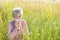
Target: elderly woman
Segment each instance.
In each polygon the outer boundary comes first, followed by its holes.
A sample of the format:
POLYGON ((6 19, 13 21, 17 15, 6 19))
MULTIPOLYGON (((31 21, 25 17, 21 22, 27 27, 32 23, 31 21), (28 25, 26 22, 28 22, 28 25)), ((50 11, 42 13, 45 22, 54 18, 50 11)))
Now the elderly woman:
POLYGON ((20 8, 14 8, 12 12, 13 16, 13 20, 9 21, 8 24, 8 34, 9 40, 23 40, 23 32, 27 32, 28 36, 29 34, 28 27, 27 26, 27 22, 26 21, 22 19, 23 13, 22 9, 20 8), (19 37, 20 34, 20 39, 19 37))

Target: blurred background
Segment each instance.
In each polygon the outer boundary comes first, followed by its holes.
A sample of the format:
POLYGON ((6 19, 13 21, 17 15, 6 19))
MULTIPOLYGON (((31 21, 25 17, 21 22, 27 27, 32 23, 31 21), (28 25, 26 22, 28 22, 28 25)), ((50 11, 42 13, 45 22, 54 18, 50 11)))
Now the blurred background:
POLYGON ((13 19, 12 14, 12 9, 15 7, 21 7, 23 10, 23 19, 25 19, 27 21, 29 30, 30 32, 30 36, 29 37, 27 36, 24 37, 25 40, 60 40, 60 1, 58 0, 0 0, 0 40, 8 40, 8 34, 7 36, 8 32, 7 33, 8 29, 8 21, 13 19))

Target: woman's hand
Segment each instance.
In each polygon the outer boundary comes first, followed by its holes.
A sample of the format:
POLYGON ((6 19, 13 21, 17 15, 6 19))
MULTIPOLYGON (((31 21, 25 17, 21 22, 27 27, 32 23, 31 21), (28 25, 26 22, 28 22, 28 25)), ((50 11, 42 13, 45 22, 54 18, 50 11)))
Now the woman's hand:
POLYGON ((19 22, 17 21, 15 21, 15 27, 18 31, 19 29, 19 22))

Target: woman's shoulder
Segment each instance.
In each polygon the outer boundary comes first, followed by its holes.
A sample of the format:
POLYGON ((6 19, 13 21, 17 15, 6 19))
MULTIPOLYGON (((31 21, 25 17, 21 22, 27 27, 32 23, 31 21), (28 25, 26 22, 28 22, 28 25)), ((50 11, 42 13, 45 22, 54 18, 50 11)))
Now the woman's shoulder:
POLYGON ((13 23, 13 20, 9 20, 8 23, 13 23))
POLYGON ((22 22, 24 24, 28 23, 27 22, 27 21, 23 19, 22 22))

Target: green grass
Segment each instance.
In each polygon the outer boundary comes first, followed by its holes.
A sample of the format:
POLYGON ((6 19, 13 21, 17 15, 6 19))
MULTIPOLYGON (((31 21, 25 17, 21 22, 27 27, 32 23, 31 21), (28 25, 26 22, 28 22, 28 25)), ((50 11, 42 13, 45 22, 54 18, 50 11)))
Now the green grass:
MULTIPOLYGON (((39 5, 36 6, 36 5, 33 5, 33 6, 28 6, 23 3, 21 4, 22 5, 22 9, 23 9, 24 15, 23 15, 23 19, 25 19, 27 22, 28 23, 28 28, 29 28, 30 34, 29 38, 25 38, 25 40, 60 40, 60 12, 58 7, 51 6, 52 4, 47 4, 48 5, 48 7, 46 5, 45 8, 44 7, 41 7, 39 5), (52 9, 54 10, 54 11, 51 11, 51 7, 53 7, 52 9), (53 8, 54 8, 54 9, 53 8), (56 11, 55 11, 56 10, 56 11)), ((1 7, 0 7, 1 9, 0 9, 0 40, 8 40, 8 36, 7 36, 7 29, 8 29, 7 25, 9 20, 12 20, 12 8, 14 8, 14 6, 13 3, 7 3, 5 4, 3 3, 1 4, 1 7)), ((28 36, 25 36, 25 37, 28 37, 28 36)), ((57 4, 55 5, 56 6, 57 4)), ((19 5, 21 7, 20 5, 19 5)), ((18 3, 17 3, 18 4, 18 3)), ((43 5, 43 4, 42 4, 43 5)))

